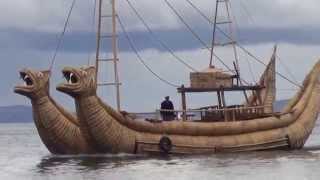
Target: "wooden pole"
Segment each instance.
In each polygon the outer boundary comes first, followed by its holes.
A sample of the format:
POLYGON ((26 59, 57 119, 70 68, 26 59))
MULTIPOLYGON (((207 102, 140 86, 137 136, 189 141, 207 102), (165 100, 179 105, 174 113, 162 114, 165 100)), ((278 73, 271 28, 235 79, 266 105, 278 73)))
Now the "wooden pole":
POLYGON ((182 112, 183 121, 186 121, 187 120, 187 116, 186 112, 187 108, 186 101, 186 94, 184 89, 184 85, 181 86, 181 92, 182 102, 182 106, 183 114, 182 112))
POLYGON ((217 22, 218 11, 219 7, 218 9, 219 5, 219 0, 216 0, 216 4, 215 15, 213 29, 212 44, 211 49, 210 60, 209 67, 213 67, 213 60, 214 50, 216 34, 217 22))
POLYGON ((116 7, 115 0, 110 1, 112 2, 112 44, 113 56, 114 70, 114 74, 116 86, 116 92, 117 108, 119 112, 121 110, 120 95, 120 83, 118 69, 118 55, 117 38, 116 20, 117 13, 116 15, 116 7))
POLYGON ((225 120, 226 121, 228 121, 228 112, 226 108, 226 104, 224 91, 222 89, 221 94, 222 102, 224 110, 223 113, 225 120))
POLYGON ((102 9, 102 0, 99 0, 98 3, 98 21, 97 28, 96 45, 96 59, 95 66, 96 70, 95 74, 96 86, 98 86, 98 76, 99 62, 100 54, 101 38, 101 21, 102 15, 101 17, 102 9))
POLYGON ((263 104, 261 103, 263 103, 261 98, 261 94, 260 90, 256 90, 257 100, 258 98, 258 104, 259 106, 263 104))
POLYGON ((242 84, 240 73, 239 58, 235 41, 235 37, 234 33, 236 32, 233 31, 232 20, 231 14, 230 10, 231 12, 231 7, 228 6, 232 6, 230 4, 230 0, 226 0, 224 1, 225 3, 226 9, 228 21, 231 22, 230 24, 229 22, 229 28, 231 40, 232 42, 233 40, 232 45, 234 53, 235 61, 236 61, 236 65, 238 73, 240 84, 241 86, 242 84))
POLYGON ((223 89, 221 92, 222 103, 224 108, 226 107, 225 95, 223 89))
POLYGON ((220 91, 217 91, 218 103, 219 109, 223 108, 222 107, 222 103, 220 91))

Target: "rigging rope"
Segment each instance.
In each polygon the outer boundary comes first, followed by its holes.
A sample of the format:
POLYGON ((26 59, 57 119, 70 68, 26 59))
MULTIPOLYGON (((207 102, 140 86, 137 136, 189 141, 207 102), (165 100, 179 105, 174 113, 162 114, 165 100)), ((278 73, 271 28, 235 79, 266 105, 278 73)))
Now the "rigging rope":
MULTIPOLYGON (((167 1, 169 0, 164 0, 167 5, 174 13, 186 27, 197 40, 209 51, 211 52, 211 48, 207 45, 208 44, 201 39, 201 38, 191 27, 184 19, 179 13, 172 5, 172 4, 167 1)), ((215 54, 213 54, 220 62, 221 63, 231 72, 235 71, 234 70, 230 68, 227 64, 224 63, 222 59, 215 54)))
POLYGON ((73 0, 73 1, 69 10, 67 18, 65 22, 63 30, 60 35, 59 38, 58 43, 53 56, 49 68, 50 72, 53 68, 56 60, 56 57, 60 49, 63 39, 64 36, 67 29, 67 27, 69 23, 70 18, 76 2, 76 0, 73 0))
MULTIPOLYGON (((164 0, 169 7, 178 17, 187 28, 192 34, 205 48, 206 49, 210 52, 211 52, 211 48, 209 47, 208 46, 199 36, 191 27, 183 18, 173 6, 166 0, 164 0)), ((226 68, 227 68, 228 71, 233 72, 235 71, 229 67, 220 57, 213 53, 214 57, 226 68)), ((244 83, 248 85, 250 84, 242 78, 240 80, 244 83)), ((220 29, 217 27, 218 30, 222 30, 220 29)))
MULTIPOLYGON (((285 70, 289 75, 290 77, 291 75, 291 79, 297 84, 299 84, 297 80, 293 74, 290 70, 282 61, 278 55, 276 55, 276 57, 281 65, 283 66, 285 70)), ((247 16, 249 20, 254 25, 256 21, 255 21, 254 17, 253 17, 243 1, 241 0, 239 1, 241 6, 244 10, 247 15, 247 16)))
MULTIPOLYGON (((236 42, 237 47, 238 47, 242 50, 252 58, 256 61, 265 66, 268 66, 263 61, 258 58, 246 49, 243 46, 236 42)), ((207 16, 196 6, 190 0, 186 0, 197 12, 211 24, 213 23, 208 16, 207 16)), ((291 80, 285 76, 280 73, 276 71, 276 74, 290 83, 300 88, 301 88, 301 85, 291 80)), ((224 36, 230 40, 232 40, 233 39, 220 28, 218 26, 217 28, 224 36)))
POLYGON ((246 14, 249 20, 250 23, 250 20, 253 25, 255 21, 253 17, 248 9, 242 0, 238 1, 240 2, 240 5, 246 14))
POLYGON ((159 42, 159 44, 169 52, 174 58, 187 67, 191 70, 195 72, 197 72, 197 70, 187 63, 181 58, 174 53, 172 49, 170 49, 168 45, 158 37, 156 35, 149 26, 141 15, 129 0, 126 0, 129 6, 140 20, 149 32, 154 39, 159 42))
POLYGON ((119 22, 121 28, 131 48, 134 52, 138 59, 145 67, 145 68, 157 78, 161 81, 172 87, 176 88, 181 87, 177 85, 172 83, 169 81, 163 78, 153 71, 146 63, 138 51, 135 47, 133 42, 130 37, 128 32, 126 30, 124 25, 121 20, 120 16, 118 14, 117 18, 119 22))
POLYGON ((276 56, 278 59, 278 60, 283 67, 284 67, 285 71, 287 71, 287 72, 291 77, 293 80, 293 82, 294 80, 297 84, 298 82, 296 78, 289 68, 290 67, 286 66, 286 64, 282 62, 282 61, 278 55, 276 56))
MULTIPOLYGON (((258 82, 254 75, 251 63, 250 63, 248 58, 247 57, 247 53, 245 58, 244 58, 247 63, 247 65, 249 68, 250 73, 253 81, 257 84, 258 82)), ((236 28, 235 29, 238 35, 239 33, 240 35, 239 26, 239 25, 234 14, 233 13, 233 17, 235 24, 236 28)), ((239 1, 242 8, 246 10, 245 11, 245 14, 246 12, 248 17, 250 15, 248 11, 246 11, 247 10, 242 3, 242 1, 241 0, 239 1)), ((232 8, 231 6, 231 2, 230 4, 230 8, 232 8)), ((249 18, 250 20, 250 17, 249 18)), ((237 47, 237 44, 236 45, 237 47)))
POLYGON ((256 83, 254 84, 258 84, 258 83, 253 72, 252 66, 247 57, 243 58, 245 59, 248 65, 250 73, 251 73, 252 80, 256 83))

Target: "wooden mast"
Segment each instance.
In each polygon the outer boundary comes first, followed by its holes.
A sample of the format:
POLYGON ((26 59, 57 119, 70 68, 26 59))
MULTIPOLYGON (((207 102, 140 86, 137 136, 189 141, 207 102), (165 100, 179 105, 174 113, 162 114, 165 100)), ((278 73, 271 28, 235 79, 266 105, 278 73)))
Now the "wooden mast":
POLYGON ((215 13, 214 21, 213 26, 213 31, 211 49, 210 60, 209 67, 214 67, 214 61, 213 59, 215 54, 214 49, 217 44, 219 44, 220 43, 216 43, 217 39, 217 29, 219 25, 228 25, 228 33, 226 34, 229 34, 227 39, 231 41, 223 44, 224 45, 232 45, 233 52, 235 61, 235 71, 237 71, 237 75, 239 76, 240 85, 242 85, 240 74, 239 59, 236 45, 236 41, 235 41, 233 28, 232 23, 233 23, 231 14, 230 9, 230 0, 216 0, 215 13), (226 11, 227 16, 227 20, 218 20, 219 12, 219 7, 221 3, 224 3, 226 11))
POLYGON ((117 20, 116 7, 115 0, 111 0, 110 2, 111 8, 111 15, 105 15, 101 12, 105 12, 103 10, 103 5, 106 5, 106 0, 99 0, 98 3, 98 13, 97 38, 96 59, 96 80, 97 86, 115 86, 116 92, 116 102, 117 110, 120 111, 121 109, 120 84, 121 85, 119 76, 118 67, 118 60, 119 62, 118 53, 118 49, 117 28, 116 24, 117 20), (110 82, 104 82, 100 83, 98 82, 99 66, 100 62, 109 62, 113 63, 114 75, 114 82, 108 83, 110 82), (101 48, 102 38, 108 39, 111 40, 112 48, 112 57, 110 58, 101 58, 101 48), (111 18, 112 26, 111 34, 102 34, 102 20, 107 18, 111 18))
POLYGON ((101 21, 102 5, 102 0, 99 0, 98 3, 98 19, 96 39, 96 60, 95 64, 96 70, 95 76, 96 82, 97 87, 98 85, 98 74, 100 53, 101 37, 101 21))
POLYGON ((117 17, 116 10, 115 0, 112 0, 112 42, 113 56, 114 70, 115 84, 116 90, 116 94, 117 108, 119 112, 121 110, 120 93, 120 85, 118 69, 118 52, 117 37, 116 20, 116 15, 117 17))
POLYGON ((213 57, 215 44, 216 30, 217 22, 218 10, 219 4, 219 0, 216 0, 215 16, 214 20, 213 29, 212 44, 211 49, 210 60, 209 67, 213 67, 213 57))

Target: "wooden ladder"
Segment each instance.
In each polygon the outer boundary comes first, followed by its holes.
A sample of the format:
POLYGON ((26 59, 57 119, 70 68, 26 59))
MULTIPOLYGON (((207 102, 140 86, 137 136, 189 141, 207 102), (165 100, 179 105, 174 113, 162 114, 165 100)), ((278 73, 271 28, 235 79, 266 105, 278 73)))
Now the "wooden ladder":
POLYGON ((120 86, 121 86, 118 69, 119 58, 118 57, 118 41, 117 28, 116 24, 117 18, 115 0, 98 0, 98 25, 97 29, 96 62, 96 81, 98 87, 103 86, 114 86, 116 93, 116 102, 117 110, 119 111, 121 110, 120 93, 120 86), (112 67, 114 72, 113 82, 99 82, 99 72, 101 63, 112 63, 112 67), (102 44, 105 42, 111 42, 112 53, 111 57, 104 57, 101 55, 103 51, 108 49, 103 49, 102 44), (108 29, 103 29, 108 22, 112 24, 111 32, 104 32, 102 31, 108 29))

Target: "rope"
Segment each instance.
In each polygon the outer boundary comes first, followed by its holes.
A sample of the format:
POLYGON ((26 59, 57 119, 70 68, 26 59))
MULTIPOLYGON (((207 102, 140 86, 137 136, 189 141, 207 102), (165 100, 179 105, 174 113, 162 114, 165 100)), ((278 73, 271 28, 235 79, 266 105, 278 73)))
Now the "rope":
MULTIPOLYGON (((167 0, 164 0, 169 7, 183 23, 187 28, 193 35, 196 39, 198 39, 201 44, 210 52, 211 52, 211 48, 203 41, 201 39, 197 34, 189 25, 178 12, 167 0)), ((235 71, 229 67, 222 59, 215 54, 213 54, 216 59, 223 64, 224 67, 227 68, 228 71, 233 72, 235 71)), ((240 80, 244 83, 248 85, 251 84, 241 78, 240 80)), ((222 30, 220 29, 217 27, 218 30, 222 30)), ((207 17, 206 17, 206 18, 210 19, 207 17)), ((209 20, 210 22, 212 21, 210 20, 209 20)))
POLYGON ((169 81, 163 78, 153 71, 146 63, 138 51, 135 47, 133 42, 130 37, 128 32, 126 30, 124 25, 121 20, 120 16, 118 14, 117 18, 119 22, 121 28, 127 40, 128 41, 131 48, 134 52, 138 59, 150 73, 151 73, 157 78, 161 81, 168 85, 173 87, 176 88, 181 87, 177 85, 172 83, 169 81))
MULTIPOLYGON (((184 19, 179 13, 172 5, 172 4, 167 1, 169 0, 164 0, 165 2, 168 6, 180 20, 186 27, 197 40, 209 51, 211 52, 211 49, 200 37, 191 27, 184 19)), ((213 54, 220 62, 221 63, 231 72, 233 72, 233 71, 228 65, 223 62, 221 58, 220 58, 215 54, 213 54)))
MULTIPOLYGON (((238 44, 236 45, 251 57, 255 60, 261 64, 265 66, 267 66, 267 64, 266 64, 250 52, 240 45, 238 44)), ((280 73, 276 71, 275 73, 282 78, 286 80, 292 84, 300 88, 302 87, 302 86, 295 82, 291 80, 285 76, 280 73)))
POLYGON ((141 15, 129 0, 126 0, 126 1, 130 7, 143 24, 149 32, 154 39, 159 42, 161 46, 167 50, 174 58, 187 67, 191 70, 195 72, 197 72, 197 70, 187 63, 182 59, 175 54, 169 47, 166 43, 164 43, 161 39, 157 37, 150 27, 146 22, 141 15))
POLYGON ((278 55, 277 56, 278 60, 283 67, 284 67, 285 71, 287 71, 287 72, 296 83, 298 83, 297 79, 296 78, 289 68, 290 67, 286 66, 286 64, 282 62, 282 61, 278 55))
POLYGON ((258 83, 253 72, 252 66, 248 59, 246 58, 248 57, 243 58, 245 59, 248 65, 249 69, 249 70, 251 74, 252 79, 255 83, 256 85, 258 83))
MULTIPOLYGON (((246 14, 249 20, 249 22, 250 20, 252 24, 255 24, 256 21, 255 21, 254 17, 253 17, 243 1, 240 0, 240 4, 242 8, 246 14)), ((283 66, 285 70, 289 75, 290 76, 291 76, 292 81, 293 81, 297 84, 299 84, 297 80, 293 74, 290 70, 282 61, 278 55, 276 55, 276 57, 281 65, 283 66)))
POLYGON ((253 25, 255 21, 255 20, 246 6, 242 0, 238 1, 240 2, 240 5, 244 11, 247 16, 249 20, 250 23, 250 20, 253 25))
POLYGON ((73 0, 72 4, 68 13, 67 19, 66 19, 63 30, 60 35, 58 39, 59 39, 58 42, 57 46, 54 53, 53 58, 52 58, 49 70, 51 71, 53 69, 56 59, 56 55, 57 57, 58 51, 59 51, 63 41, 63 38, 67 29, 67 27, 69 23, 70 18, 76 2, 76 0, 73 0))
MULTIPOLYGON (((236 43, 237 47, 238 47, 242 50, 252 58, 256 61, 265 66, 267 66, 266 64, 250 52, 241 45, 238 43, 236 43)), ((213 23, 208 16, 207 16, 196 6, 190 0, 186 0, 197 12, 211 24, 213 23)), ((290 83, 300 88, 301 88, 301 85, 291 80, 285 76, 280 73, 276 71, 276 74, 290 83)), ((233 39, 220 28, 218 26, 217 28, 224 36, 230 40, 232 40, 233 39)))

